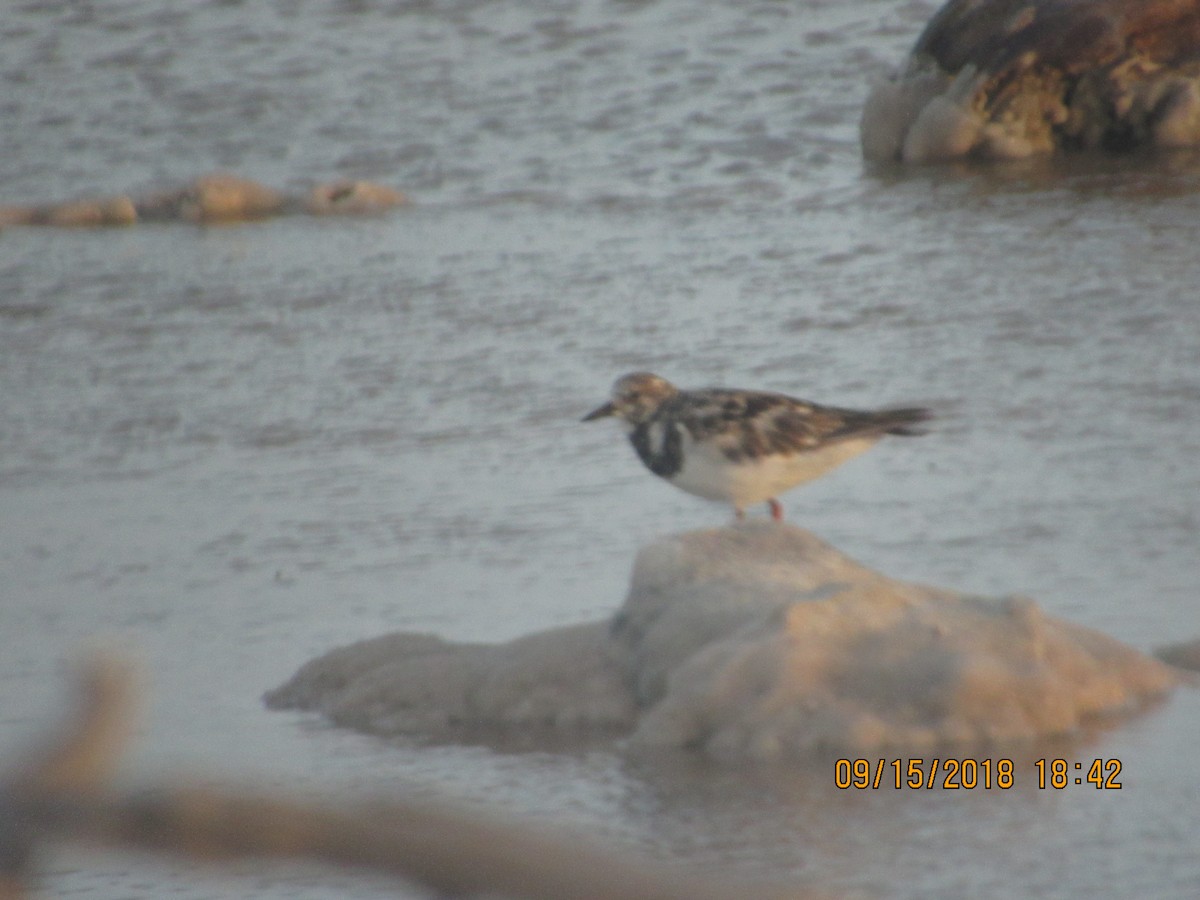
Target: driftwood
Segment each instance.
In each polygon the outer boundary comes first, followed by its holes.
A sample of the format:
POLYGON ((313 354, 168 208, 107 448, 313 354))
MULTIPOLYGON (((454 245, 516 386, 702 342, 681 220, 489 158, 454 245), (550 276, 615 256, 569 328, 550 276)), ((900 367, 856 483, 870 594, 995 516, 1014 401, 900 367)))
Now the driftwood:
POLYGON ((475 895, 590 900, 810 897, 814 894, 698 877, 600 848, 584 839, 573 840, 451 806, 413 803, 316 804, 243 789, 168 785, 118 794, 107 788, 128 738, 132 716, 131 679, 127 668, 108 659, 88 665, 82 680, 80 709, 59 735, 10 767, 0 783, 0 900, 28 897, 34 880, 38 845, 46 841, 77 841, 119 850, 160 852, 178 857, 217 862, 252 858, 303 860, 391 875, 447 898, 475 895))

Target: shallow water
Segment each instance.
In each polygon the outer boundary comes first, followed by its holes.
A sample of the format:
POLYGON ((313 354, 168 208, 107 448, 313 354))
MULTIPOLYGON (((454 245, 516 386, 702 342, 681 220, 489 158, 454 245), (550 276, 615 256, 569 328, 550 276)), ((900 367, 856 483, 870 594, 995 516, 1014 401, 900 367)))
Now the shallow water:
MULTIPOLYGON (((882 446, 784 501, 790 518, 884 573, 971 591, 1031 594, 1048 610, 1146 648, 1200 634, 1196 601, 1200 309, 1195 302, 1200 169, 1191 157, 980 170, 866 171, 858 158, 856 117, 870 80, 899 59, 935 6, 925 3, 454 2, 28 4, 7 11, 0 26, 0 201, 31 202, 172 186, 217 168, 293 189, 338 177, 368 178, 409 190, 416 205, 380 219, 291 219, 232 227, 150 226, 98 232, 9 229, 0 234, 0 716, 5 750, 35 731, 62 700, 64 663, 97 634, 141 659, 149 706, 129 769, 131 779, 186 768, 288 786, 448 793, 551 822, 571 822, 654 855, 881 896, 1195 896, 1198 783, 1188 764, 1200 732, 1200 699, 1189 690, 1120 729, 1061 751, 1074 759, 1121 758, 1123 790, 1038 791, 1032 772, 1012 792, 838 792, 828 771, 727 772, 677 760, 630 764, 605 751, 521 754, 376 741, 262 708, 260 695, 329 647, 392 630, 430 631, 452 639, 497 640, 608 614, 621 600, 635 549, 656 535, 723 523, 728 512, 652 481, 614 429, 577 424, 625 370, 650 367, 681 383, 764 387, 841 405, 932 404, 941 415, 933 435, 882 446)), ((379 884, 292 874, 246 881, 71 852, 54 857, 47 892, 71 896, 383 896, 379 884)))

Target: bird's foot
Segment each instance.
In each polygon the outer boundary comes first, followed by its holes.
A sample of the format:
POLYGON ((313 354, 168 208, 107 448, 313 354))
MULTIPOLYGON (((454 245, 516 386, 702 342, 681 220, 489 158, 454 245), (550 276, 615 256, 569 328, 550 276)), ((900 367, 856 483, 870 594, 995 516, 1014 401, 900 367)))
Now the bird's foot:
POLYGON ((771 517, 775 522, 783 522, 783 507, 776 499, 772 498, 768 500, 771 517))

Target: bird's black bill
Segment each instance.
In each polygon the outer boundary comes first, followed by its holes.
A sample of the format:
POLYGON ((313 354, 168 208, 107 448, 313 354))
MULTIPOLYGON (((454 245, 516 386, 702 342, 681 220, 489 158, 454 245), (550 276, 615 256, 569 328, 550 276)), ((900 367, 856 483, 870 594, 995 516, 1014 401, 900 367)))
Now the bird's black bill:
POLYGON ((586 415, 581 421, 586 422, 614 415, 613 404, 609 401, 586 415))

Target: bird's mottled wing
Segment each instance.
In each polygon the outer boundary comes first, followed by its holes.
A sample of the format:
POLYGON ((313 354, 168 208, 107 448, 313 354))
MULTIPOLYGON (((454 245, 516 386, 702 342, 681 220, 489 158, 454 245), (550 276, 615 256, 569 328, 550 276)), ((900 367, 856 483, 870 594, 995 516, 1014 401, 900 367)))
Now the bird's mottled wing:
POLYGON ((731 462, 774 454, 790 454, 813 449, 838 430, 843 422, 837 411, 778 394, 712 389, 682 393, 663 412, 676 418, 694 440, 711 442, 731 462))

